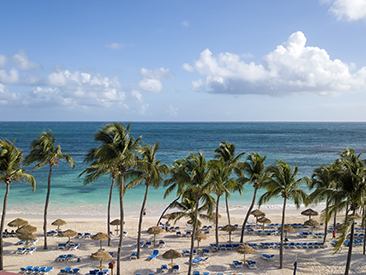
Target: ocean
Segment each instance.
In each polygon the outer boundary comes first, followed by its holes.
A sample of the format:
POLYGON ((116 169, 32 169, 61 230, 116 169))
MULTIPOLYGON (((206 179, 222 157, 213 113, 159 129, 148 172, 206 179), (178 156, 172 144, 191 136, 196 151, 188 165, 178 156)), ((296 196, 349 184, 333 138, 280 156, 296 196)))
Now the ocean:
MULTIPOLYGON (((171 123, 131 122, 131 135, 136 138, 142 136, 142 144, 152 144, 160 140, 160 149, 157 156, 166 164, 171 165, 174 160, 187 157, 189 153, 203 152, 207 159, 213 159, 214 151, 219 145, 221 141, 235 143, 237 153, 244 152, 250 153, 258 152, 262 155, 267 155, 266 165, 274 164, 277 159, 286 160, 292 167, 299 165, 299 176, 311 176, 315 168, 332 163, 347 146, 354 149, 356 153, 364 153, 366 149, 366 123, 297 123, 293 122, 218 123, 171 123)), ((16 140, 15 145, 24 151, 25 156, 29 151, 29 145, 43 130, 51 129, 56 137, 56 144, 60 144, 63 152, 72 156, 76 164, 75 169, 71 169, 67 164, 63 163, 53 169, 51 195, 49 209, 51 214, 94 216, 105 216, 111 180, 106 176, 84 187, 83 179, 78 176, 87 166, 83 161, 88 149, 98 146, 94 141, 95 132, 107 123, 101 122, 0 122, 0 139, 16 140)), ((36 190, 32 193, 32 188, 25 183, 15 182, 11 184, 7 210, 7 214, 32 215, 42 214, 47 190, 47 177, 50 170, 46 167, 32 172, 37 182, 36 190)), ((155 190, 150 187, 147 205, 147 212, 159 212, 175 198, 175 193, 163 200, 164 187, 155 190)), ((145 186, 143 185, 127 191, 125 197, 125 206, 126 214, 134 215, 138 213, 142 202, 145 186)), ((250 204, 253 191, 252 186, 246 185, 244 195, 232 194, 229 201, 232 209, 241 208, 250 204)), ((114 189, 112 211, 118 217, 118 190, 114 189)), ((282 204, 282 199, 278 198, 269 202, 269 207, 282 204)), ((0 196, 3 197, 5 190, 5 184, 0 184, 0 196)), ((33 167, 25 167, 28 171, 33 167)), ((264 194, 262 190, 258 194, 264 194)))

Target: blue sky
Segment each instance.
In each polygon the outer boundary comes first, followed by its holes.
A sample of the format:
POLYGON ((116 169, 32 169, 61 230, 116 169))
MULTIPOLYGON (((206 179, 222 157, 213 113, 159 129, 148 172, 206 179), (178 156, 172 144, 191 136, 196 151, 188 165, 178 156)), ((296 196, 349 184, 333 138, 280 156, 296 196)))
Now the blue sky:
POLYGON ((366 0, 294 0, 262 1, 232 0, 228 1, 202 0, 96 1, 92 0, 64 1, 13 1, 0 1, 0 120, 5 121, 215 121, 366 121, 366 0))

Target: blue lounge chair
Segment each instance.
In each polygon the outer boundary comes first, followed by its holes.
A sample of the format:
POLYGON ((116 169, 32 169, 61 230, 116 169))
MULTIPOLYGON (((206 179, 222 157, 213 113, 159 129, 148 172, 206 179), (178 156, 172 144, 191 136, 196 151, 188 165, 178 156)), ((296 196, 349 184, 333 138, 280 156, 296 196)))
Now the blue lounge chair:
POLYGON ((273 261, 274 259, 274 255, 262 254, 263 259, 265 259, 269 261, 273 261))
POLYGON ((193 271, 193 275, 199 275, 201 273, 198 271, 193 271))
POLYGON ((172 268, 172 272, 175 273, 180 273, 180 266, 178 265, 174 265, 172 268))
POLYGON ((204 256, 209 254, 209 250, 207 249, 202 249, 202 252, 204 256))
POLYGON ((182 252, 183 256, 189 256, 190 254, 191 253, 187 250, 183 250, 182 252))
POLYGON ((137 252, 133 252, 130 257, 130 260, 135 259, 137 259, 137 252))
POLYGON ((162 273, 167 273, 168 271, 168 266, 166 265, 162 265, 160 271, 162 273))
POLYGON ((243 268, 243 262, 239 261, 233 261, 235 268, 243 268))
POLYGON ((153 253, 149 258, 151 260, 152 260, 158 256, 159 252, 159 250, 154 250, 153 253))
POLYGON ((250 260, 246 262, 246 266, 247 265, 249 269, 257 269, 256 262, 254 261, 250 261, 250 260))

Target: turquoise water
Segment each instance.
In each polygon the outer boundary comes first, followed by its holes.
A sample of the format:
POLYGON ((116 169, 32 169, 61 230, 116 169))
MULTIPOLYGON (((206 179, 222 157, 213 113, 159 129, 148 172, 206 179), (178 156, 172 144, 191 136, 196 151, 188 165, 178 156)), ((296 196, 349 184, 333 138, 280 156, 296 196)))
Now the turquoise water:
MULTIPOLYGON (((310 176, 315 168, 324 164, 329 164, 337 158, 339 153, 347 147, 351 147, 358 153, 365 153, 366 123, 147 123, 133 122, 131 126, 131 134, 135 137, 142 136, 143 143, 150 144, 160 141, 161 148, 158 155, 162 162, 169 165, 175 160, 186 156, 191 152, 202 151, 209 160, 214 155, 214 151, 222 140, 235 144, 238 152, 258 152, 263 155, 267 153, 267 165, 273 164, 276 159, 287 160, 292 166, 299 165, 299 176, 310 176)), ((93 140, 95 132, 106 123, 99 122, 0 122, 0 139, 6 138, 12 141, 16 138, 16 146, 28 154, 30 142, 45 129, 51 129, 55 134, 57 144, 61 144, 63 152, 69 154, 74 158, 76 165, 74 171, 66 164, 62 163, 53 170, 50 210, 54 213, 66 213, 88 215, 103 215, 105 211, 111 182, 107 176, 87 186, 83 186, 83 179, 77 176, 87 167, 83 162, 84 156, 87 150, 96 146, 93 140)), ((42 213, 47 187, 48 167, 32 172, 37 182, 36 192, 32 192, 31 188, 24 183, 12 183, 8 203, 8 213, 17 213, 38 214, 42 213)), ((144 185, 128 191, 125 197, 126 213, 138 213, 143 197, 144 185)), ((158 212, 174 198, 174 194, 163 201, 164 187, 157 190, 150 189, 147 208, 151 212, 158 212)), ((250 204, 253 189, 248 185, 243 195, 233 194, 230 199, 230 205, 240 207, 250 204)), ((115 188, 113 206, 115 212, 118 208, 118 194, 115 188)), ((281 199, 270 201, 270 204, 281 204, 281 199)), ((2 197, 4 193, 4 185, 0 185, 2 197)))

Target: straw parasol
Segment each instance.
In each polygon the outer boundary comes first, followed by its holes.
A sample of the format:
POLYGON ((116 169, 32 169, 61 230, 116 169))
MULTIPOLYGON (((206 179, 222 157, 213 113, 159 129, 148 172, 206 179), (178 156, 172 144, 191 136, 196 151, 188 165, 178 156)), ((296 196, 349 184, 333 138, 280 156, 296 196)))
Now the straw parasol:
POLYGON ((90 257, 91 260, 96 261, 100 261, 100 266, 99 264, 98 269, 99 267, 101 272, 104 266, 102 265, 102 261, 106 261, 110 259, 111 259, 112 256, 109 253, 102 250, 100 250, 95 253, 93 253, 90 257))
POLYGON ((222 228, 221 227, 221 231, 225 231, 229 233, 229 243, 231 243, 231 236, 232 232, 237 230, 238 229, 234 226, 230 224, 227 225, 222 228))
POLYGON ((254 210, 249 213, 254 216, 256 219, 256 225, 258 221, 258 218, 266 216, 264 215, 266 214, 258 209, 254 210))
POLYGON ((100 241, 100 248, 102 251, 102 240, 105 240, 110 238, 111 237, 106 234, 102 232, 98 232, 98 233, 92 236, 91 239, 93 240, 100 241))
POLYGON ((241 254, 244 254, 244 258, 243 260, 245 263, 245 254, 252 254, 254 253, 254 249, 253 248, 249 246, 244 244, 245 245, 241 245, 235 248, 235 251, 241 254))
POLYGON ((317 216, 318 214, 318 212, 310 208, 308 209, 307 209, 301 212, 301 215, 309 216, 309 221, 311 218, 311 216, 317 216))
POLYGON ((258 222, 263 223, 263 230, 266 223, 267 224, 271 223, 271 220, 267 218, 264 216, 260 217, 258 220, 258 222))
POLYGON ((62 237, 67 237, 69 238, 69 242, 68 240, 69 244, 71 241, 71 237, 74 237, 78 235, 78 233, 70 229, 69 229, 65 231, 64 231, 59 235, 62 237))
MULTIPOLYGON (((284 227, 285 236, 287 239, 287 233, 291 233, 295 232, 295 230, 291 225, 287 224, 285 224, 284 227)), ((277 229, 281 231, 281 227, 280 227, 277 229)))
POLYGON ((194 240, 197 240, 198 244, 197 248, 199 248, 199 245, 200 241, 205 240, 207 239, 207 235, 201 232, 197 231, 194 236, 194 240))
POLYGON ((29 241, 32 241, 38 238, 37 237, 35 234, 28 232, 30 233, 19 234, 18 237, 21 240, 26 241, 26 246, 30 245, 29 244, 29 241))
POLYGON ((33 233, 37 231, 37 227, 33 226, 29 224, 27 224, 17 229, 16 232, 18 234, 22 234, 33 233))
MULTIPOLYGON (((118 236, 119 229, 118 226, 120 226, 120 219, 116 219, 114 220, 111 222, 110 221, 110 225, 115 226, 116 226, 116 229, 115 230, 118 236)), ((125 224, 125 222, 122 223, 125 224)))
POLYGON ((28 224, 28 221, 25 220, 20 218, 18 218, 8 223, 8 226, 12 227, 16 227, 20 228, 20 227, 25 225, 28 224))
POLYGON ((161 228, 157 226, 152 226, 154 227, 150 227, 147 231, 148 234, 153 234, 154 236, 154 244, 155 246, 155 241, 156 235, 161 233, 165 231, 161 228))
POLYGON ((58 219, 54 221, 50 224, 58 227, 57 230, 58 232, 60 228, 60 226, 67 224, 66 221, 65 221, 61 219, 58 219))
POLYGON ((179 252, 175 250, 171 249, 167 251, 161 256, 165 259, 171 259, 171 263, 170 264, 171 266, 174 265, 173 260, 177 258, 179 258, 183 255, 179 252))
POLYGON ((320 225, 319 222, 318 222, 315 220, 312 219, 305 221, 304 224, 305 225, 312 227, 318 226, 320 225))

